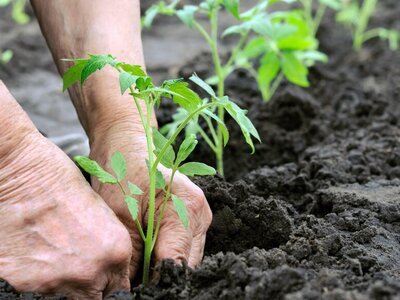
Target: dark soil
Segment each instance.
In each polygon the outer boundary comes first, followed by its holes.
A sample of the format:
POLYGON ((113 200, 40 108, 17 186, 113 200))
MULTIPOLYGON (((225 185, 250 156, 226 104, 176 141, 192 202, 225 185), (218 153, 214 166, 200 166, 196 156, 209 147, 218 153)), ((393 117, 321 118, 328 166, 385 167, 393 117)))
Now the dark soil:
MULTIPOLYGON (((161 276, 156 285, 149 288, 139 286, 130 293, 122 292, 112 295, 109 299, 336 299, 400 299, 400 53, 389 51, 385 44, 379 41, 369 42, 359 54, 352 51, 350 38, 344 29, 333 23, 332 18, 323 24, 320 33, 321 47, 330 57, 330 63, 313 68, 311 74, 312 87, 306 90, 284 84, 269 103, 262 103, 253 80, 244 72, 236 72, 227 82, 228 94, 249 109, 249 115, 260 132, 263 143, 258 145, 256 153, 250 157, 248 147, 241 141, 240 132, 232 127, 233 133, 225 158, 227 181, 217 177, 195 180, 203 188, 214 214, 213 222, 208 234, 204 262, 195 270, 177 266, 166 260, 159 268, 161 276)), ((396 0, 380 1, 381 7, 371 24, 400 28, 400 3, 396 0)), ((210 71, 209 56, 205 54, 180 71, 184 77, 195 71, 202 76, 210 71)), ((0 299, 17 299, 7 284, 0 287, 0 299)), ((195 159, 212 162, 208 150, 200 148, 195 159)), ((168 119, 169 114, 164 111, 159 114, 162 123, 168 119)))

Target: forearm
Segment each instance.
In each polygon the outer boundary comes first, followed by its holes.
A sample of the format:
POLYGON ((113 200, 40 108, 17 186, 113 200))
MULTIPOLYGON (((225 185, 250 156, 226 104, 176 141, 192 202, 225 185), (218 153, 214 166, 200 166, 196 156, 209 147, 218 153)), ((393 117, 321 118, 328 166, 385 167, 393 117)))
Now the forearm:
MULTIPOLYGON (((65 58, 86 58, 88 53, 99 54, 111 54, 121 61, 144 66, 144 62, 140 29, 140 7, 139 0, 119 0, 118 2, 106 0, 31 0, 42 30, 61 75, 70 66, 60 59, 65 58)), ((77 84, 70 88, 69 92, 80 119, 90 139, 94 137, 97 128, 109 126, 119 120, 129 119, 137 125, 135 127, 139 133, 141 129, 138 113, 129 95, 120 96, 118 80, 118 75, 115 71, 108 67, 88 79, 83 88, 77 84)))

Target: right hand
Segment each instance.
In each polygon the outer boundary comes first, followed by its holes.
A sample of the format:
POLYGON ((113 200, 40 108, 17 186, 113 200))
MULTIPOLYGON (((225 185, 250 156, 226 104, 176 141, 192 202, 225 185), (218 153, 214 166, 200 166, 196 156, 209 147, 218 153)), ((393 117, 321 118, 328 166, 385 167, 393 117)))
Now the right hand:
POLYGON ((39 133, 0 81, 0 101, 3 113, 0 112, 0 121, 6 129, 0 137, 0 278, 6 280, 19 292, 37 292, 47 294, 61 293, 72 299, 101 299, 111 291, 129 288, 128 268, 132 250, 129 234, 111 210, 92 189, 69 158, 39 133))

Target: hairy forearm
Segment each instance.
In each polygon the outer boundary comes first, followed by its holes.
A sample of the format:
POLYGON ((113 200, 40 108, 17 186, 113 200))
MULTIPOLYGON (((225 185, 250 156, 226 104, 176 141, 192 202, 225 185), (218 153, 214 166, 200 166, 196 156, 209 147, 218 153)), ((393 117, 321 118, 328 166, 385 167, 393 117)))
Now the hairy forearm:
MULTIPOLYGON (((63 74, 70 65, 62 61, 63 58, 86 58, 88 53, 99 54, 111 54, 121 61, 144 66, 144 62, 140 29, 140 7, 139 0, 120 0, 116 1, 102 0, 32 0, 33 7, 60 73, 63 74)), ((118 120, 129 119, 137 124, 137 129, 140 133, 140 121, 136 110, 129 96, 120 96, 116 71, 109 68, 105 69, 91 77, 83 87, 76 84, 69 91, 72 100, 77 110, 78 115, 91 140, 94 136, 98 127, 110 126, 118 120)))

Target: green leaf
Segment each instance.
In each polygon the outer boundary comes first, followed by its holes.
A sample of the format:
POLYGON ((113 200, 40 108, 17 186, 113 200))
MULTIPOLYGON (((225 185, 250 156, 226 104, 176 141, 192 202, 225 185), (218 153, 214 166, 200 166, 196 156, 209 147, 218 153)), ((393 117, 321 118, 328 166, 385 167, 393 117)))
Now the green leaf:
MULTIPOLYGON (((168 141, 157 129, 153 128, 153 141, 155 148, 155 152, 157 156, 159 155, 161 151, 167 143, 168 141)), ((172 168, 174 163, 175 157, 175 153, 172 146, 170 145, 169 145, 163 155, 160 159, 161 164, 168 168, 172 168)))
POLYGON ((6 50, 2 53, 0 53, 0 63, 5 64, 9 62, 11 60, 13 56, 13 51, 9 49, 6 50))
POLYGON ((138 216, 139 208, 137 199, 134 198, 128 195, 125 196, 125 201, 128 207, 128 208, 133 220, 136 220, 138 216))
POLYGON ((156 180, 155 185, 156 189, 164 189, 166 185, 166 182, 164 178, 162 173, 158 170, 156 170, 156 180))
POLYGON ((303 87, 307 87, 309 86, 309 82, 307 78, 308 70, 296 56, 291 52, 283 52, 282 57, 282 70, 286 78, 291 82, 298 85, 303 87))
POLYGON ((115 173, 119 182, 120 182, 125 178, 127 171, 127 167, 125 159, 121 153, 120 152, 116 152, 112 157, 111 159, 111 163, 113 170, 115 173))
POLYGON ((4 7, 8 5, 11 1, 12 0, 0 0, 0 7, 4 7))
POLYGON ((185 5, 183 8, 183 9, 177 11, 176 13, 178 17, 184 24, 190 28, 192 28, 193 27, 194 15, 198 8, 197 6, 189 5, 185 5))
POLYGON ((176 195, 172 194, 171 196, 176 213, 177 211, 178 216, 182 223, 186 230, 188 228, 189 222, 187 209, 184 201, 176 195))
POLYGON ((183 108, 189 111, 195 111, 202 102, 200 97, 193 91, 188 87, 188 83, 184 82, 180 80, 168 80, 163 83, 162 87, 168 95, 170 93, 174 102, 183 108))
POLYGON ((193 134, 189 134, 191 135, 186 136, 185 140, 182 143, 179 148, 179 150, 177 156, 176 164, 179 165, 180 165, 180 163, 187 159, 188 156, 192 153, 196 146, 197 146, 198 142, 195 135, 193 134))
POLYGON ((183 174, 189 176, 212 176, 216 174, 216 170, 214 168, 207 165, 203 163, 195 162, 189 162, 184 164, 177 170, 183 174))
POLYGON ((65 72, 63 76, 63 92, 66 90, 76 82, 80 80, 81 78, 81 74, 84 67, 87 62, 87 60, 77 60, 74 65, 65 72))
POLYGON ((235 18, 239 20, 240 18, 239 1, 240 0, 224 0, 224 2, 223 2, 225 7, 235 18))
POLYGON ((226 146, 229 140, 229 132, 225 124, 217 115, 210 111, 210 110, 207 109, 202 112, 207 116, 210 117, 216 121, 217 122, 222 134, 223 138, 223 142, 224 146, 226 146))
POLYGON ((209 95, 215 98, 216 98, 216 96, 215 92, 211 86, 207 84, 207 83, 197 76, 197 74, 193 74, 189 79, 196 84, 206 91, 209 95))
POLYGON ((143 193, 143 191, 136 185, 130 182, 128 182, 128 188, 131 195, 142 195, 143 193))
POLYGON ((83 156, 75 156, 74 159, 81 168, 91 175, 97 178, 100 182, 104 183, 115 184, 118 182, 116 178, 99 166, 97 162, 83 156))
POLYGON ((270 88, 272 81, 276 78, 279 73, 281 66, 279 58, 274 52, 270 51, 265 55, 261 61, 261 64, 258 70, 257 75, 257 81, 260 89, 263 95, 263 99, 268 99, 272 96, 270 88))
POLYGON ((138 78, 139 77, 130 74, 130 73, 123 71, 122 71, 119 76, 119 82, 120 86, 121 94, 124 94, 126 90, 132 86, 136 81, 138 78))
POLYGON ((247 43, 247 44, 243 50, 240 54, 242 56, 246 57, 247 59, 259 57, 262 54, 268 49, 266 39, 263 37, 256 37, 247 43))
POLYGON ((110 55, 90 55, 90 59, 87 62, 82 70, 81 75, 81 82, 82 86, 83 84, 89 76, 98 70, 100 70, 108 64, 108 65, 115 66, 117 62, 116 62, 114 57, 110 55))
POLYGON ((140 65, 133 65, 125 63, 118 63, 118 67, 121 67, 122 70, 129 73, 134 76, 141 77, 148 77, 146 73, 142 68, 140 65))
POLYGON ((255 150, 253 142, 251 137, 253 137, 260 141, 260 138, 257 131, 251 121, 246 116, 247 111, 243 110, 237 105, 233 102, 229 100, 226 96, 220 99, 220 103, 224 106, 226 110, 236 122, 239 126, 246 141, 251 148, 253 154, 255 150))

